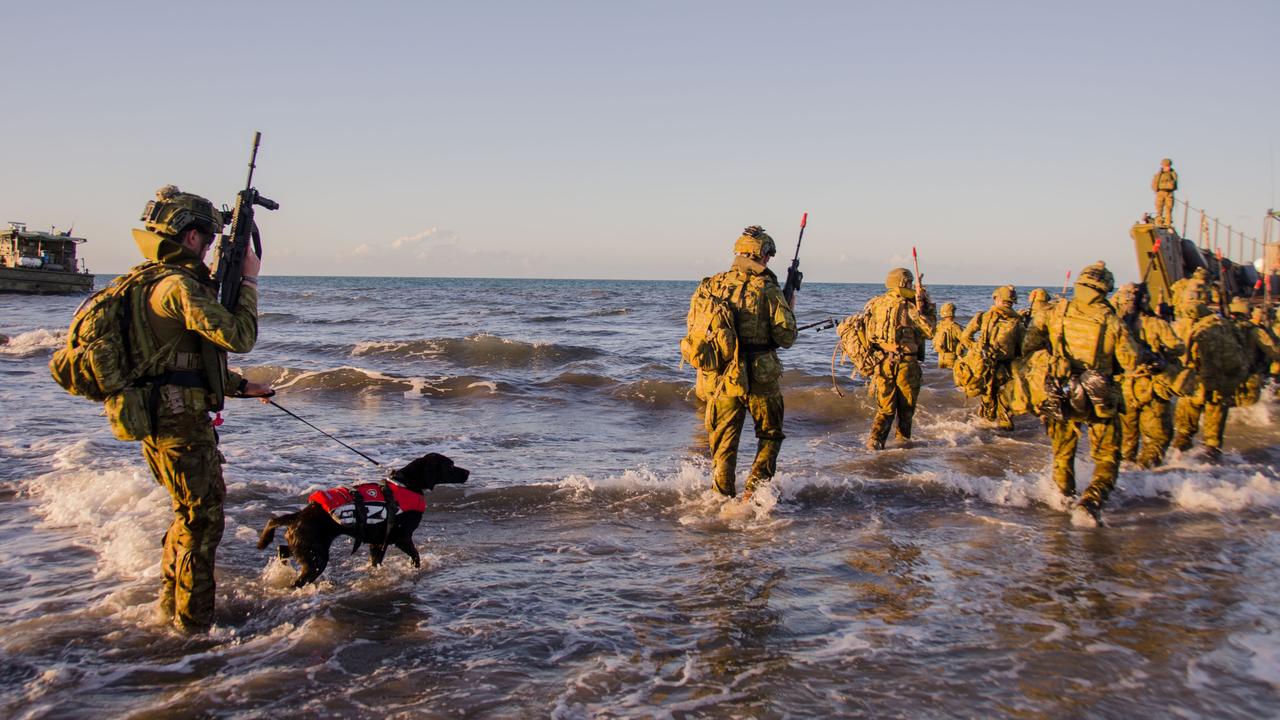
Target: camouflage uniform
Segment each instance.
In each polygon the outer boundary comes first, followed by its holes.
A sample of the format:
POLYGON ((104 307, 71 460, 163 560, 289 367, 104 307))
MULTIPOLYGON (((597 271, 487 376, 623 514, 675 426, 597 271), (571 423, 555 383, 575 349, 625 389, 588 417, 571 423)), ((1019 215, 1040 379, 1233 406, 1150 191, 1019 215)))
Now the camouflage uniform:
POLYGON ((994 302, 991 308, 974 316, 961 332, 961 343, 967 353, 975 352, 984 354, 990 362, 990 375, 983 378, 983 391, 980 396, 979 415, 985 419, 995 421, 1002 430, 1013 430, 1012 414, 1007 404, 1007 398, 1002 397, 1001 388, 1013 378, 1012 362, 1019 357, 1023 343, 1025 330, 1021 314, 1012 309, 1017 300, 1016 290, 1011 286, 1003 286, 993 293, 994 302))
POLYGON ((1255 404, 1260 400, 1263 385, 1273 363, 1280 360, 1280 345, 1263 322, 1265 315, 1259 311, 1256 318, 1250 317, 1250 309, 1247 302, 1242 298, 1237 298, 1231 302, 1230 310, 1244 353, 1248 374, 1235 393, 1235 406, 1243 407, 1255 404))
POLYGON ((962 327, 954 321, 955 307, 953 303, 944 303, 939 308, 940 319, 932 338, 933 347, 938 357, 938 367, 944 369, 953 367, 959 350, 962 327))
POLYGON ((873 450, 882 449, 896 415, 898 439, 905 441, 911 438, 912 423, 922 378, 921 362, 925 351, 925 341, 934 335, 935 309, 925 294, 920 299, 920 309, 916 304, 916 291, 912 288, 913 276, 909 270, 900 267, 890 272, 886 282, 887 292, 870 300, 863 311, 868 320, 868 334, 872 345, 886 356, 871 382, 870 390, 876 399, 877 410, 866 446, 873 450))
POLYGON ((1189 298, 1183 300, 1173 329, 1184 345, 1184 365, 1197 373, 1194 391, 1179 398, 1175 411, 1175 437, 1172 445, 1179 450, 1188 450, 1199 429, 1202 415, 1204 419, 1204 442, 1211 455, 1219 455, 1223 444, 1223 433, 1239 376, 1229 374, 1223 368, 1240 366, 1243 354, 1230 323, 1210 312, 1202 302, 1189 298))
POLYGON ((227 370, 226 352, 246 353, 254 347, 257 335, 257 286, 246 280, 234 314, 219 304, 208 269, 199 257, 168 234, 134 229, 134 238, 145 258, 181 269, 152 285, 147 302, 148 326, 162 344, 178 338, 174 359, 159 383, 154 434, 143 442, 143 454, 156 480, 170 492, 174 517, 163 539, 161 611, 179 627, 189 631, 205 631, 214 620, 214 556, 223 532, 225 487, 221 467, 223 460, 209 413, 221 409, 224 396, 243 389, 243 378, 227 370))
POLYGON ((1122 458, 1148 468, 1160 465, 1172 438, 1172 398, 1171 377, 1176 374, 1178 361, 1184 351, 1183 345, 1167 322, 1138 307, 1137 286, 1129 283, 1116 292, 1112 302, 1139 348, 1140 362, 1134 371, 1118 377, 1124 402, 1121 418, 1122 444, 1122 458))
MULTIPOLYGON (((797 324, 791 308, 784 298, 776 276, 759 260, 772 255, 773 240, 761 232, 759 236, 744 235, 734 247, 737 253, 730 270, 712 277, 711 281, 724 289, 724 295, 732 306, 740 352, 745 355, 748 372, 748 391, 745 397, 722 393, 708 397, 705 422, 712 457, 714 486, 722 495, 733 497, 736 493, 736 471, 738 448, 746 412, 752 417, 758 442, 757 453, 746 484, 746 493, 752 493, 758 484, 769 481, 774 475, 783 435, 784 402, 779 382, 783 367, 775 349, 791 347, 797 336, 797 324)), ((703 387, 717 387, 716 377, 703 379, 703 387)))
POLYGON ((1054 306, 1049 301, 1048 293, 1043 289, 1037 287, 1029 293, 1028 298, 1032 306, 1022 312, 1022 316, 1025 329, 1021 354, 1025 358, 1038 350, 1049 348, 1048 331, 1048 320, 1054 306))
POLYGON ((1160 170, 1153 176, 1152 189, 1156 194, 1155 204, 1156 208, 1157 224, 1168 228, 1172 223, 1172 214, 1174 202, 1174 194, 1178 185, 1178 174, 1173 170, 1169 159, 1164 159, 1160 170))
MULTIPOLYGON (((1053 356, 1069 361, 1071 374, 1092 370, 1109 379, 1120 372, 1134 370, 1139 353, 1129 333, 1105 297, 1115 285, 1111 274, 1100 261, 1083 269, 1075 286, 1074 298, 1063 302, 1049 318, 1049 335, 1053 356)), ((1120 424, 1114 411, 1094 405, 1085 421, 1049 420, 1047 428, 1053 445, 1053 478, 1065 496, 1075 496, 1074 458, 1081 433, 1080 424, 1087 426, 1091 456, 1096 461, 1092 481, 1081 497, 1081 504, 1096 510, 1101 508, 1115 484, 1120 460, 1120 424)), ((1111 408, 1120 405, 1119 388, 1111 388, 1111 408)))

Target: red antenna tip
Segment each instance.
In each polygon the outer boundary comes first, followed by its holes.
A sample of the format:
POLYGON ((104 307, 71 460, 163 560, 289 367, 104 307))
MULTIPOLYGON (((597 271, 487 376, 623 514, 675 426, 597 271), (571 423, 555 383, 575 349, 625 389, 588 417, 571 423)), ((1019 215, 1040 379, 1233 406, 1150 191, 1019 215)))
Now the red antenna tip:
POLYGON ((807 212, 804 212, 802 218, 801 227, 803 228, 806 226, 807 222, 807 212))

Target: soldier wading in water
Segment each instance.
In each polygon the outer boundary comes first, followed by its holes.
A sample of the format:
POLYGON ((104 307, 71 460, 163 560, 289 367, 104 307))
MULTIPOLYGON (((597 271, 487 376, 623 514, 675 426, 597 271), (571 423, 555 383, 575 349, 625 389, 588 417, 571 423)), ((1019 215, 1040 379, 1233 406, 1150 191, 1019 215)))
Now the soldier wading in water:
POLYGON ((910 441, 913 419, 922 379, 921 363, 925 352, 925 341, 934 336, 935 310, 924 291, 916 292, 913 273, 904 267, 889 271, 886 281, 887 292, 868 301, 863 312, 866 319, 868 341, 885 357, 873 373, 872 390, 878 408, 866 445, 872 451, 883 449, 891 426, 896 416, 898 440, 906 445, 910 441))
POLYGON ((214 621, 214 555, 223 533, 225 488, 221 467, 223 459, 209 413, 221 409, 224 396, 267 396, 271 388, 250 382, 227 370, 227 352, 247 353, 257 341, 257 282, 260 260, 251 252, 246 256, 239 304, 233 314, 219 303, 204 258, 223 224, 221 215, 208 199, 165 186, 143 216, 146 229, 133 231, 135 241, 147 260, 164 265, 165 275, 145 288, 144 331, 152 334, 152 348, 173 348, 172 358, 156 381, 157 403, 153 433, 143 440, 143 454, 155 478, 171 495, 173 516, 163 542, 160 612, 180 629, 190 632, 205 632, 214 621))
POLYGON ((750 412, 759 446, 745 487, 746 497, 774 476, 783 435, 783 398, 778 381, 783 367, 775 350, 792 346, 797 336, 797 326, 792 307, 785 299, 775 274, 766 267, 776 252, 775 241, 758 226, 747 227, 734 244, 735 257, 729 270, 704 279, 692 298, 687 323, 689 333, 681 343, 682 357, 698 370, 696 392, 706 403, 705 424, 712 456, 714 488, 725 497, 736 496, 736 465, 739 441, 746 413, 750 412))

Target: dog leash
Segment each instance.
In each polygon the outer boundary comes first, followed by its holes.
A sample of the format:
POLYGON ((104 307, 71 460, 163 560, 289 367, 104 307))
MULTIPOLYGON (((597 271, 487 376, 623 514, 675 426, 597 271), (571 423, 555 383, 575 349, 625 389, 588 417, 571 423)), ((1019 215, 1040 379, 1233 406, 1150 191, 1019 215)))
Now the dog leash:
POLYGON ((267 403, 277 408, 283 412, 296 419, 325 436, 372 463, 376 466, 382 468, 383 464, 368 455, 358 450, 330 434, 293 412, 283 407, 273 400, 266 399, 267 403))

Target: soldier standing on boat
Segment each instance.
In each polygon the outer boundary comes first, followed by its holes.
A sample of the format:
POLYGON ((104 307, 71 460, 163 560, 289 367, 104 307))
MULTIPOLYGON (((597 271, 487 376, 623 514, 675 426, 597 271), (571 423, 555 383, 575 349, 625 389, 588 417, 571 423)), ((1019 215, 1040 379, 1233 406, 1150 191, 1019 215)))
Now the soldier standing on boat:
POLYGON ((938 367, 944 369, 952 368, 956 360, 963 328, 954 320, 955 314, 955 305, 951 303, 943 303, 939 308, 939 320, 932 338, 933 347, 938 357, 938 367))
POLYGON ((1173 425, 1172 418, 1173 382, 1184 347, 1168 322, 1149 312, 1145 304, 1140 302, 1140 286, 1130 283, 1119 287, 1110 301, 1138 346, 1139 360, 1135 369, 1118 377, 1123 394, 1124 408, 1121 417, 1121 459, 1136 462, 1146 469, 1161 464, 1172 437, 1173 425))
POLYGON ((1155 203, 1157 224, 1162 227, 1170 227, 1172 223, 1172 214, 1174 202, 1174 194, 1178 186, 1178 173, 1172 169, 1172 161, 1168 157, 1161 160, 1160 170, 1153 176, 1152 189, 1156 195, 1155 203))
POLYGON ((907 446, 910 442, 913 419, 922 379, 921 362, 925 355, 925 341, 933 336, 936 313, 924 290, 916 291, 912 272, 905 268, 895 268, 889 272, 885 283, 887 292, 868 301, 863 312, 867 319, 868 340, 884 357, 872 379, 871 388, 877 404, 877 411, 865 446, 872 451, 883 449, 891 426, 896 416, 898 441, 907 446))
POLYGON ((775 242, 760 226, 747 227, 734 244, 735 257, 729 270, 704 279, 692 299, 687 323, 691 333, 681 345, 685 359, 699 369, 697 392, 706 402, 705 424, 712 456, 714 489, 728 498, 736 495, 736 467, 739 442, 746 413, 751 413, 758 442, 757 452, 745 488, 747 498, 761 483, 767 483, 774 475, 783 435, 784 404, 779 382, 782 368, 776 349, 792 347, 798 332, 792 306, 785 299, 774 272, 766 266, 776 254, 775 242), (729 339, 728 356, 706 363, 698 357, 719 352, 703 352, 716 337, 729 339))

